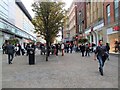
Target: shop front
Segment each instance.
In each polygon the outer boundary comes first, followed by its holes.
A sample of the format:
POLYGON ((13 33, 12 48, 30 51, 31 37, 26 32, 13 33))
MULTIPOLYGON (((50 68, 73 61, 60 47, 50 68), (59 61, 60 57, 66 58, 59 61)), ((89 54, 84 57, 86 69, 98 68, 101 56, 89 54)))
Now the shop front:
POLYGON ((0 50, 2 50, 3 40, 3 34, 0 30, 0 50))
POLYGON ((118 47, 120 42, 118 37, 120 37, 119 32, 120 31, 116 31, 112 29, 114 28, 108 28, 107 30, 108 40, 110 47, 110 52, 116 53, 119 52, 118 47))

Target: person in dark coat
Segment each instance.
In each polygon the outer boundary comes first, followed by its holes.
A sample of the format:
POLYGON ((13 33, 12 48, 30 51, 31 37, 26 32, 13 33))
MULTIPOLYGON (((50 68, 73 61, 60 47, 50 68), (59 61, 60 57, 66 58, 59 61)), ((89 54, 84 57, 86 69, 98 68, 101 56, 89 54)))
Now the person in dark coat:
POLYGON ((2 45, 3 53, 4 55, 6 52, 6 45, 4 44, 2 45))
POLYGON ((86 55, 90 56, 89 51, 90 53, 90 49, 88 44, 86 44, 85 49, 86 53, 85 56, 88 56, 86 55))
POLYGON ((8 44, 6 47, 8 55, 8 63, 11 64, 12 64, 12 61, 14 57, 14 47, 9 41, 8 44))
POLYGON ((59 50, 58 44, 54 45, 56 46, 56 56, 58 56, 58 48, 59 50))
POLYGON ((108 54, 106 52, 107 50, 105 45, 103 45, 103 41, 101 40, 99 40, 99 45, 96 47, 94 59, 95 61, 97 57, 99 65, 99 71, 102 76, 103 76, 103 70, 104 64, 107 58, 108 58, 108 54))
POLYGON ((72 53, 73 49, 73 44, 70 44, 70 53, 72 53))
POLYGON ((18 54, 20 57, 21 53, 21 46, 22 45, 18 44, 19 49, 18 50, 18 54))
MULTIPOLYGON (((109 56, 109 52, 110 48, 110 47, 108 43, 106 43, 106 49, 109 56)), ((109 59, 109 58, 108 56, 108 61, 109 59)))
POLYGON ((29 48, 30 50, 30 44, 27 44, 26 46, 27 54, 26 53, 27 57, 30 51, 29 48))
POLYGON ((69 44, 66 45, 67 53, 69 53, 69 44))
POLYGON ((83 43, 80 48, 80 49, 82 53, 82 57, 84 57, 85 47, 85 45, 83 43))

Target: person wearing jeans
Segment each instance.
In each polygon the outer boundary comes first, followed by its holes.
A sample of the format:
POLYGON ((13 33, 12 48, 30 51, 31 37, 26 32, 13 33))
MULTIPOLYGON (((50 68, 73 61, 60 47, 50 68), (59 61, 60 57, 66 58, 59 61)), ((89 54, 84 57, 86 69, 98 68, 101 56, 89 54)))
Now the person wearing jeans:
POLYGON ((94 61, 95 59, 96 61, 96 57, 97 57, 99 65, 99 71, 102 76, 103 76, 103 69, 106 58, 105 53, 103 52, 107 51, 106 48, 106 46, 103 46, 102 41, 101 39, 99 42, 99 47, 98 45, 95 51, 94 61))

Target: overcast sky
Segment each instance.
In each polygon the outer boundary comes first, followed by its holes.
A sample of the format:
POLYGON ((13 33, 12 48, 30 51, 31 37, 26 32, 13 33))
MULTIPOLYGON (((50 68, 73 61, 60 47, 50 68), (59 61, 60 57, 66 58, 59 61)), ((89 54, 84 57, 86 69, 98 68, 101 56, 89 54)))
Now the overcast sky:
MULTIPOLYGON (((21 0, 28 11, 32 17, 34 17, 34 13, 32 11, 32 7, 31 6, 34 2, 34 0, 21 0)), ((73 0, 63 0, 61 1, 65 1, 66 5, 65 7, 66 9, 69 8, 73 0)))

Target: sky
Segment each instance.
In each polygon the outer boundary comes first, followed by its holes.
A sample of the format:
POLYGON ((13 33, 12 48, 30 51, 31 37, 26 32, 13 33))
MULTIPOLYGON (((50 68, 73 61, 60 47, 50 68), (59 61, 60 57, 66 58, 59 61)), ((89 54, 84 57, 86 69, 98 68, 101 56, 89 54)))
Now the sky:
MULTIPOLYGON (((31 5, 34 3, 34 0, 21 0, 28 11, 32 17, 34 17, 34 13, 33 13, 31 5)), ((62 1, 66 3, 65 9, 66 7, 66 9, 69 8, 73 0, 62 0, 62 1)), ((61 1, 61 0, 60 0, 60 1, 61 1)))

